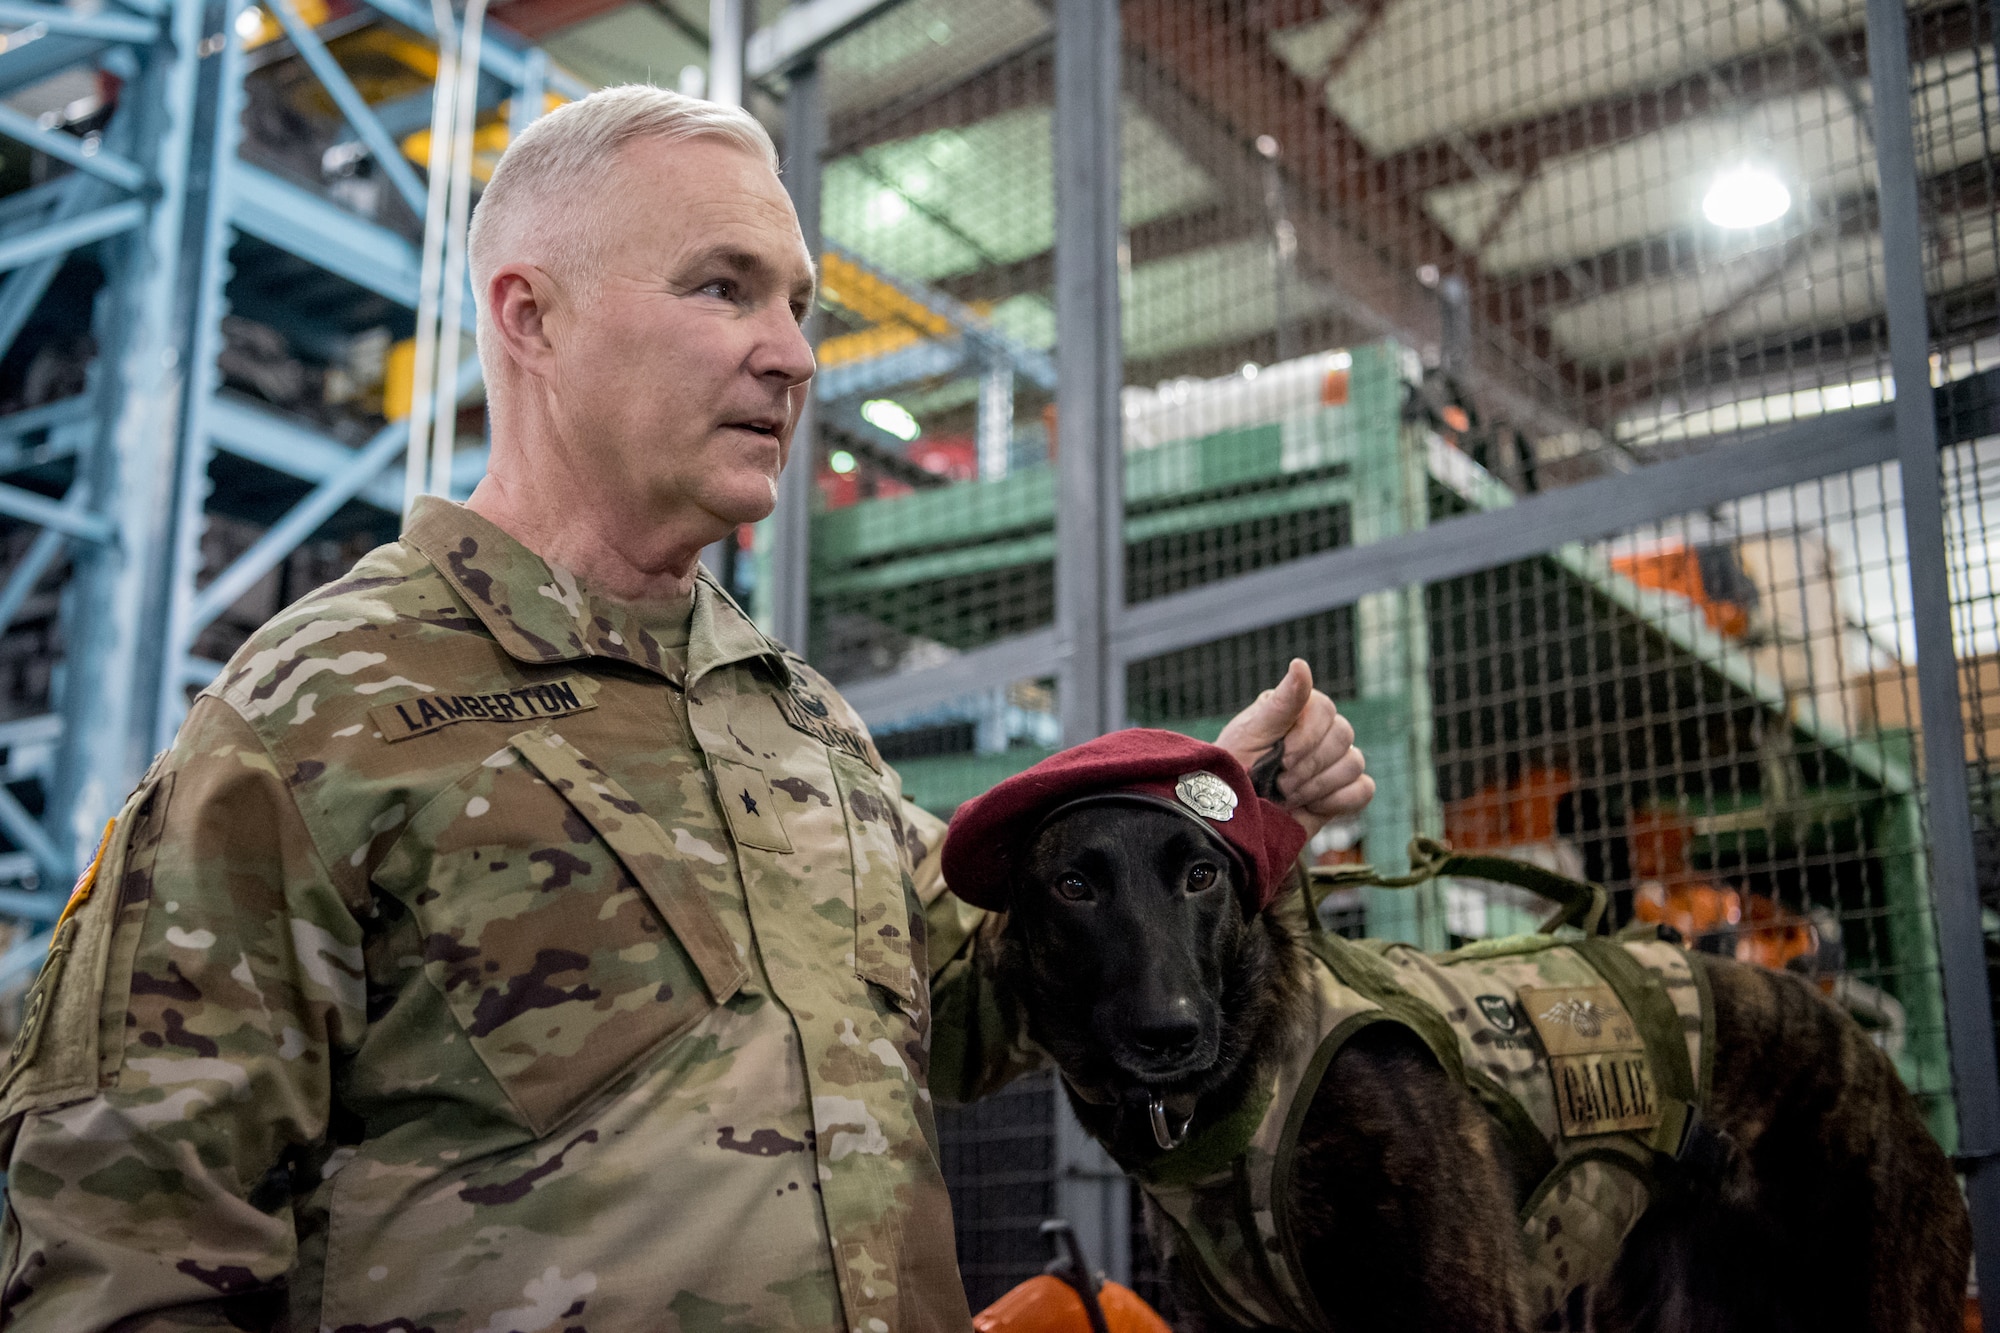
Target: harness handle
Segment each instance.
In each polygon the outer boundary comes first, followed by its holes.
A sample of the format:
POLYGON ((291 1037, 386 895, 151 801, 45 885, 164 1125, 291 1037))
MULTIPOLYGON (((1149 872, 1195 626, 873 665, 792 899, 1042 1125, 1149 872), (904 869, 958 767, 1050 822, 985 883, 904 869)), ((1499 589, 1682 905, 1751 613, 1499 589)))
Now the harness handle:
POLYGON ((1368 865, 1309 868, 1302 888, 1313 929, 1320 929, 1314 886, 1324 893, 1338 888, 1369 886, 1396 889, 1414 887, 1441 876, 1462 876, 1510 884, 1557 903, 1559 909, 1540 925, 1540 933, 1548 934, 1565 925, 1578 927, 1585 935, 1596 935, 1608 904, 1608 892, 1600 885, 1575 879, 1522 860, 1507 857, 1456 852, 1444 841, 1420 835, 1412 837, 1407 850, 1412 869, 1405 875, 1384 875, 1368 865))

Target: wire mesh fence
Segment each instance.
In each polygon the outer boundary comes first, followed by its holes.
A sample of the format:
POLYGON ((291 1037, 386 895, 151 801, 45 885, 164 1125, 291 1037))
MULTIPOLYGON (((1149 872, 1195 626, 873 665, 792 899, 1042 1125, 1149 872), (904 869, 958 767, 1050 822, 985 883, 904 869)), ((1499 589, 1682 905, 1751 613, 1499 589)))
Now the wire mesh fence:
POLYGON ((1047 81, 1052 48, 1047 18, 1034 4, 903 7, 837 43, 823 60, 831 118, 824 179, 823 309, 821 325, 811 623, 812 652, 836 681, 849 682, 940 658, 1052 620, 1053 502, 1045 418, 1055 385, 1048 357, 1054 326, 1046 289, 1054 222, 1047 81), (995 273, 1019 271, 1022 282, 997 283, 995 273))
MULTIPOLYGON (((1238 579, 1389 541, 1450 548, 1456 524, 1590 481, 1643 493, 1649 466, 1697 459, 1716 476, 1801 422, 1834 436, 1892 397, 1864 0, 1687 0, 1681 3, 1123 0, 1120 121, 1124 595, 1133 611, 1238 579)), ((1353 720, 1380 786, 1372 809, 1315 840, 1314 858, 1400 866, 1412 832, 1524 856, 1610 886, 1617 920, 1669 926, 1694 948, 1806 973, 1877 1035, 1949 1145, 1956 1130, 1925 821, 1912 599, 1940 592, 1908 586, 1897 468, 1879 462, 1676 511, 1668 498, 1609 538, 1523 546, 1495 559, 1208 635, 1191 625, 1123 664, 1127 719, 1209 736, 1300 656, 1353 720)), ((1053 32, 1044 6, 937 3, 865 26, 831 56, 820 496, 813 540, 812 653, 838 682, 880 684, 1059 623, 1055 589, 1054 346, 1053 32)), ((1996 527, 1994 124, 1997 90, 1990 6, 1965 0, 1907 9, 1965 733, 1989 939, 2000 941, 2000 623, 1986 535, 1996 527)), ((878 727, 913 796, 942 812, 1055 747, 1061 671, 1054 662, 878 727)), ((991 1137, 977 1107, 942 1119, 974 1304, 1041 1267, 993 1181, 1059 1168, 1042 1139, 991 1137)), ((1334 928, 1449 945, 1530 927, 1536 904, 1465 881, 1414 892, 1348 891, 1323 906, 1334 928)), ((1004 1111, 1033 1118, 1054 1102, 1037 1082, 1004 1111)), ((1134 1240, 1135 1274, 1157 1295, 1150 1251, 1134 1240)))

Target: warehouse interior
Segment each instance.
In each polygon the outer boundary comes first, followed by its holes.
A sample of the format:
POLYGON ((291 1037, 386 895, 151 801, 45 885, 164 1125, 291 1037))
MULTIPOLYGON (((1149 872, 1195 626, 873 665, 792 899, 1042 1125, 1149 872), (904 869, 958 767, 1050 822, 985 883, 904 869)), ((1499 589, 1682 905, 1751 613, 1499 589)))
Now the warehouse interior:
MULTIPOLYGON (((199 691, 258 624, 396 534, 411 494, 466 494, 482 473, 486 435, 458 237, 500 152, 536 116, 595 87, 638 80, 742 101, 771 129, 823 277, 812 408, 777 517, 710 551, 709 564, 757 617, 843 687, 916 800, 940 814, 1063 745, 1129 722, 1208 736, 1300 656, 1353 722, 1380 792, 1366 816, 1319 835, 1313 862, 1400 868, 1414 833, 1525 857, 1608 886, 1618 920, 1673 924, 1694 946, 1812 975, 1889 1049, 1948 1149, 2000 1150, 1986 960, 2000 960, 2000 537, 2000 284, 2000 85, 1994 7, 1979 0, 936 0, 496 0, 481 22, 411 0, 0 0, 0 918, 0 992, 19 997, 98 831, 199 691), (473 110, 448 140, 435 117, 448 83, 473 110)), ((1043 1266, 1042 1218, 1068 1215, 1103 1268, 1164 1303, 1128 1190, 1038 1078, 939 1119, 974 1309, 1043 1266)), ((1537 904, 1498 885, 1340 892, 1321 904, 1337 928, 1444 947, 1532 927, 1537 904)))

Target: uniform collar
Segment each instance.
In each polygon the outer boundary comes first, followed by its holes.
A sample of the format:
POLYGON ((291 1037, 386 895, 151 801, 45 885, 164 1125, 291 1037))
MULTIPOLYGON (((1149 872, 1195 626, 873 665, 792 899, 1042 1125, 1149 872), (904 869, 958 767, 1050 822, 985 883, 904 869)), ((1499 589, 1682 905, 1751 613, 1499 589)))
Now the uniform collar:
MULTIPOLYGON (((680 650, 663 648, 628 607, 611 599, 595 597, 566 570, 538 556, 500 528, 465 507, 438 496, 422 496, 413 507, 403 539, 425 556, 509 655, 523 663, 550 664, 598 656, 631 663, 673 680, 678 674, 680 650)), ((718 667, 745 660, 764 659, 782 684, 789 685, 792 677, 779 647, 762 634, 729 596, 702 569, 698 571, 685 660, 688 685, 718 667)))

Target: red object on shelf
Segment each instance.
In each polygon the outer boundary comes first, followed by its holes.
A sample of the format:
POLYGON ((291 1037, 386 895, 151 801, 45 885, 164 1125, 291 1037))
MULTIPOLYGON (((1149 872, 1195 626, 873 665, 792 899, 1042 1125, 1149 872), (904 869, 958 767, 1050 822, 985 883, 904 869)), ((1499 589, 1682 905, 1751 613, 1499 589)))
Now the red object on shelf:
POLYGON ((1639 880, 1658 880, 1672 884, 1687 880, 1690 876, 1688 851, 1694 835, 1692 821, 1675 811, 1646 808, 1634 812, 1627 821, 1627 839, 1630 850, 1632 877, 1639 880))
POLYGON ((1358 843, 1347 848, 1326 850, 1317 855, 1312 864, 1319 867, 1363 864, 1364 858, 1361 845, 1358 843))
POLYGON ((910 446, 908 452, 910 460, 928 472, 956 481, 975 480, 978 474, 977 446, 973 440, 963 437, 945 437, 934 439, 921 439, 910 446))
POLYGON ((1555 839, 1559 801, 1574 789, 1574 779, 1565 769, 1530 767, 1504 788, 1490 786, 1470 797, 1447 803, 1445 810, 1445 838, 1457 850, 1522 847, 1555 839))
POLYGON ((857 470, 846 473, 837 473, 829 469, 821 469, 816 478, 826 509, 835 510, 851 506, 861 499, 860 478, 857 470))

